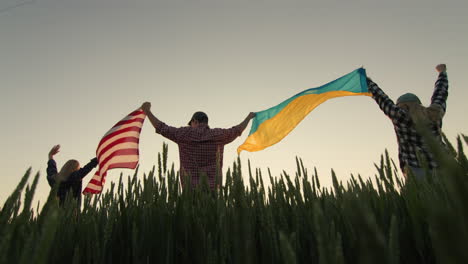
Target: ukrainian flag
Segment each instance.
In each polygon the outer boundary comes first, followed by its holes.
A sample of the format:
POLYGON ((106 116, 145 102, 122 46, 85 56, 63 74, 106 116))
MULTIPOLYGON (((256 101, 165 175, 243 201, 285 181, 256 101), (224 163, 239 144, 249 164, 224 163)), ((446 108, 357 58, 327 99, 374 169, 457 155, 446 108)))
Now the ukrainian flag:
POLYGON ((269 109, 256 113, 256 117, 253 120, 249 136, 243 144, 238 147, 238 155, 243 149, 251 152, 262 150, 280 141, 287 135, 314 109, 319 105, 329 99, 337 97, 362 95, 371 96, 368 90, 365 69, 360 68, 352 72, 320 87, 308 89, 269 109))

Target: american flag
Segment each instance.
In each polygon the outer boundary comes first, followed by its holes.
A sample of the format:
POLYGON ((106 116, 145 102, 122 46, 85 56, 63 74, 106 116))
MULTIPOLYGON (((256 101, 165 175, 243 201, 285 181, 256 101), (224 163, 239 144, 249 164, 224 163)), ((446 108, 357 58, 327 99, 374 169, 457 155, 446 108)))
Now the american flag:
POLYGON ((135 169, 138 163, 139 157, 139 137, 146 115, 140 108, 128 115, 112 127, 103 137, 100 141, 96 152, 96 156, 98 160, 99 166, 97 171, 83 191, 83 194, 96 194, 101 193, 108 170, 115 168, 124 168, 135 169))

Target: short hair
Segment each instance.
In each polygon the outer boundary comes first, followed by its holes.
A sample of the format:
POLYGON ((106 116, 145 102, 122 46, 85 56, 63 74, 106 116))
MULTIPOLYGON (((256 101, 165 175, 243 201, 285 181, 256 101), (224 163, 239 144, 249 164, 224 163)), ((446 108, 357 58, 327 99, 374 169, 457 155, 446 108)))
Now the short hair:
POLYGON ((194 113, 191 119, 188 123, 189 126, 190 124, 190 122, 195 120, 199 122, 199 123, 203 123, 208 124, 208 117, 204 112, 198 111, 194 113))

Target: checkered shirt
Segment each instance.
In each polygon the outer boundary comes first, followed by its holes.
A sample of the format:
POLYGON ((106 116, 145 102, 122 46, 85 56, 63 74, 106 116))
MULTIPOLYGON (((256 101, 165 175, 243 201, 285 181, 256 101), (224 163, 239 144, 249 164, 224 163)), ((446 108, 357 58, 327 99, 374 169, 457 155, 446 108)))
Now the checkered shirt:
MULTIPOLYGON (((403 171, 408 164, 408 166, 420 168, 420 160, 418 160, 417 153, 420 153, 421 157, 425 159, 431 169, 437 167, 437 164, 434 159, 432 154, 428 150, 423 138, 421 136, 416 130, 413 122, 408 112, 395 104, 374 82, 367 78, 367 80, 369 91, 381 109, 392 121, 397 138, 399 149, 399 157, 400 167, 403 171)), ((431 99, 431 105, 434 104, 439 105, 445 113, 446 107, 446 102, 448 94, 448 82, 446 72, 440 73, 436 82, 432 98, 431 99)), ((434 136, 441 141, 441 133, 442 121, 430 125, 430 130, 434 136)))
POLYGON ((186 185, 186 177, 190 177, 191 184, 192 188, 196 187, 201 181, 203 175, 207 176, 209 186, 212 191, 221 184, 222 178, 223 154, 225 145, 231 142, 241 134, 243 130, 240 125, 227 129, 216 128, 211 130, 205 123, 196 128, 188 127, 190 126, 177 128, 169 126, 162 122, 157 125, 156 132, 178 144, 179 149, 181 180, 182 186, 186 185))

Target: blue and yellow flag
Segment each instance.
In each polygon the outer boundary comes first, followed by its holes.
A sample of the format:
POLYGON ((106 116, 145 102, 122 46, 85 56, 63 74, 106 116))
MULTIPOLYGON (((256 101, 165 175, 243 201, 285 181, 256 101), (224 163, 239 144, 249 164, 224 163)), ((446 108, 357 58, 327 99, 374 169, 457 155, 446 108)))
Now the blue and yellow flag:
POLYGON ((368 90, 365 69, 360 68, 352 72, 320 87, 308 89, 269 109, 256 113, 256 117, 253 120, 249 136, 243 144, 237 148, 239 154, 243 149, 251 152, 262 150, 280 141, 287 135, 314 109, 319 105, 329 99, 337 97, 362 95, 371 96, 368 90))

